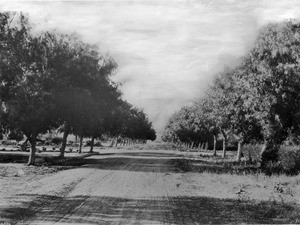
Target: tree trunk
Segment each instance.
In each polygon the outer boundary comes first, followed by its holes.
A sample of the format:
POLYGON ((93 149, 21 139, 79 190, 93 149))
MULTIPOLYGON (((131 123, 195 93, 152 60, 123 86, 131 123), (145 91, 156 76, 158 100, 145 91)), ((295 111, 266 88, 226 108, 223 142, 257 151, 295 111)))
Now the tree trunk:
POLYGON ((217 136, 215 135, 213 135, 214 139, 213 146, 213 156, 216 156, 217 154, 216 148, 217 140, 217 136))
POLYGON ((93 151, 94 143, 94 136, 92 136, 91 140, 90 153, 94 152, 93 151))
POLYGON ((110 147, 113 147, 114 143, 114 138, 112 138, 111 141, 110 147))
POLYGON ((242 141, 239 141, 238 143, 238 147, 236 159, 239 163, 241 161, 242 149, 242 141))
POLYGON ((38 136, 33 135, 32 136, 28 138, 31 145, 30 153, 29 155, 29 159, 27 164, 28 166, 30 165, 34 165, 35 163, 36 146, 36 137, 38 136))
POLYGON ((80 143, 78 153, 82 153, 83 137, 83 135, 80 135, 80 143))
POLYGON ((116 139, 115 147, 117 147, 118 143, 119 136, 117 136, 116 139))
POLYGON ((225 136, 223 139, 223 147, 222 158, 225 158, 226 156, 226 151, 227 139, 225 136))
POLYGON ((221 130, 223 137, 223 149, 222 158, 225 158, 226 156, 226 151, 227 139, 227 135, 225 131, 221 129, 221 130))
POLYGON ((251 152, 249 150, 248 157, 248 162, 251 163, 253 162, 251 152))
POLYGON ((267 142, 265 139, 261 150, 260 154, 261 158, 263 154, 266 150, 267 148, 267 142))
POLYGON ((60 149, 60 156, 58 157, 63 158, 64 158, 65 150, 67 143, 67 138, 69 134, 70 130, 68 127, 65 127, 65 130, 63 135, 62 142, 60 149))

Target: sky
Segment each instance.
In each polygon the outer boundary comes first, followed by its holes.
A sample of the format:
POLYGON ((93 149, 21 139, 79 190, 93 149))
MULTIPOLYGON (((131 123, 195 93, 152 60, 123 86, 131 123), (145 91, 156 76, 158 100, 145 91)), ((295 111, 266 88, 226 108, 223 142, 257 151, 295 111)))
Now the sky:
POLYGON ((118 0, 104 1, 96 0, 84 1, 72 0, 60 1, 56 0, 48 1, 28 1, 14 0, 6 1, 0 0, 0 10, 27 12, 37 29, 55 29, 65 32, 77 32, 84 41, 98 45, 100 50, 112 56, 118 64, 118 68, 112 79, 122 84, 120 87, 126 100, 136 106, 144 109, 159 135, 161 133, 168 119, 173 113, 201 96, 217 72, 222 70, 226 65, 233 66, 239 58, 249 50, 255 40, 258 30, 267 23, 293 19, 300 16, 300 0, 294 0, 155 0, 118 0))

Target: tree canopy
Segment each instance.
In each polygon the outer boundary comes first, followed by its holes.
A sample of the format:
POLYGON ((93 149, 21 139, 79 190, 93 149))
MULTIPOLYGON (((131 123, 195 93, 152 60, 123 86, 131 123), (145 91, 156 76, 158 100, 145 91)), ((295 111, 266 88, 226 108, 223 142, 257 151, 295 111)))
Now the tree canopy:
POLYGON ((104 134, 117 134, 136 139, 155 139, 155 131, 144 112, 133 107, 122 99, 121 93, 116 85, 110 78, 117 67, 116 63, 110 56, 101 53, 97 46, 85 43, 75 34, 62 34, 55 31, 48 31, 36 34, 31 31, 31 26, 27 17, 21 13, 0 13, 0 97, 2 105, 1 112, 1 125, 7 129, 21 131, 27 138, 31 145, 31 150, 28 164, 34 164, 37 135, 61 127, 64 132, 60 156, 63 157, 69 132, 76 134, 82 138, 87 137, 97 138, 104 134))
MULTIPOLYGON (((217 74, 212 84, 205 93, 193 106, 200 108, 197 118, 202 121, 204 127, 208 127, 207 131, 211 133, 215 132, 221 133, 225 142, 222 149, 226 148, 226 139, 229 134, 235 137, 239 145, 239 149, 237 159, 240 160, 241 150, 242 145, 254 141, 259 142, 263 144, 261 155, 262 161, 271 160, 277 160, 277 151, 278 147, 287 137, 291 132, 295 133, 299 130, 298 127, 297 113, 300 109, 300 75, 299 71, 300 61, 300 26, 298 22, 292 21, 270 24, 262 28, 259 33, 254 45, 245 56, 240 59, 238 65, 233 68, 226 67, 223 71, 217 74)), ((199 137, 195 136, 195 130, 191 128, 197 124, 195 120, 191 121, 189 116, 183 117, 178 116, 187 108, 184 106, 180 112, 173 115, 166 127, 165 135, 165 139, 169 140, 173 137, 183 132, 187 137, 185 140, 173 138, 172 141, 199 141, 199 137), (188 128, 180 124, 193 123, 188 128)), ((191 106, 186 114, 190 115, 194 115, 194 111, 191 106)))

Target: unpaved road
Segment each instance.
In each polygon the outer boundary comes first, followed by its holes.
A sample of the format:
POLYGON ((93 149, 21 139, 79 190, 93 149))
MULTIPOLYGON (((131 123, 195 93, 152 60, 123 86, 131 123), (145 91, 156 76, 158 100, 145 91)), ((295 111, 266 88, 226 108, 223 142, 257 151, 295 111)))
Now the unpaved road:
POLYGON ((53 223, 110 224, 114 223, 119 224, 144 224, 173 223, 176 221, 183 221, 186 216, 182 217, 175 212, 177 201, 172 197, 177 187, 175 181, 171 176, 172 169, 170 164, 170 160, 175 157, 168 154, 157 154, 142 152, 144 153, 121 154, 108 157, 98 156, 93 156, 88 158, 86 164, 80 168, 63 171, 61 171, 56 174, 38 180, 34 179, 26 184, 26 193, 22 193, 22 189, 18 195, 13 197, 12 203, 22 201, 22 206, 11 207, 2 211, 11 218, 13 222, 28 223, 32 224, 53 223), (13 220, 18 217, 18 221, 13 220))
POLYGON ((57 172, 51 174, 28 177, 26 181, 16 183, 11 188, 7 187, 6 196, 0 200, 4 204, 0 204, 0 221, 21 224, 188 224, 211 223, 240 223, 244 221, 255 223, 270 223, 275 221, 262 219, 259 214, 266 211, 262 205, 260 211, 252 205, 236 199, 222 199, 210 194, 204 195, 210 190, 201 190, 201 187, 193 188, 193 184, 188 181, 188 174, 182 173, 174 168, 172 161, 179 157, 175 154, 151 151, 138 151, 106 155, 97 155, 86 158, 85 164, 77 168, 57 172))

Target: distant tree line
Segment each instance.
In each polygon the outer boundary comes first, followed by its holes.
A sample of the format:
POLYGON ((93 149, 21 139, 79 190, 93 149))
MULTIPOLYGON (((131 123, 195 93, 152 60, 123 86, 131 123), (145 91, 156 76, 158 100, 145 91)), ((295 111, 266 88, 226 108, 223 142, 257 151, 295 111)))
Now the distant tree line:
POLYGON ((278 160, 278 148, 286 138, 291 137, 298 140, 299 128, 300 94, 300 23, 292 21, 269 24, 261 29, 253 46, 234 68, 226 68, 216 75, 212 83, 203 96, 190 106, 184 107, 171 117, 165 129, 163 140, 186 144, 196 147, 210 138, 214 139, 214 154, 216 154, 216 141, 219 136, 223 139, 223 157, 226 157, 226 148, 229 136, 234 137, 237 143, 237 161, 241 160, 242 146, 248 143, 261 143, 262 148, 260 153, 262 163, 278 160))
POLYGON ((113 59, 106 54, 102 54, 96 46, 85 43, 75 34, 63 34, 56 31, 34 32, 27 16, 21 13, 7 12, 1 12, 0 17, 0 77, 1 127, 2 131, 20 132, 26 136, 27 140, 31 145, 30 155, 28 164, 35 164, 36 143, 38 135, 53 129, 60 129, 63 133, 63 138, 59 156, 64 157, 68 134, 72 133, 80 137, 80 151, 83 137, 90 137, 93 146, 94 139, 100 137, 105 134, 114 137, 144 140, 154 140, 156 136, 151 123, 143 111, 134 107, 123 99, 117 86, 110 78, 118 66, 113 59))

